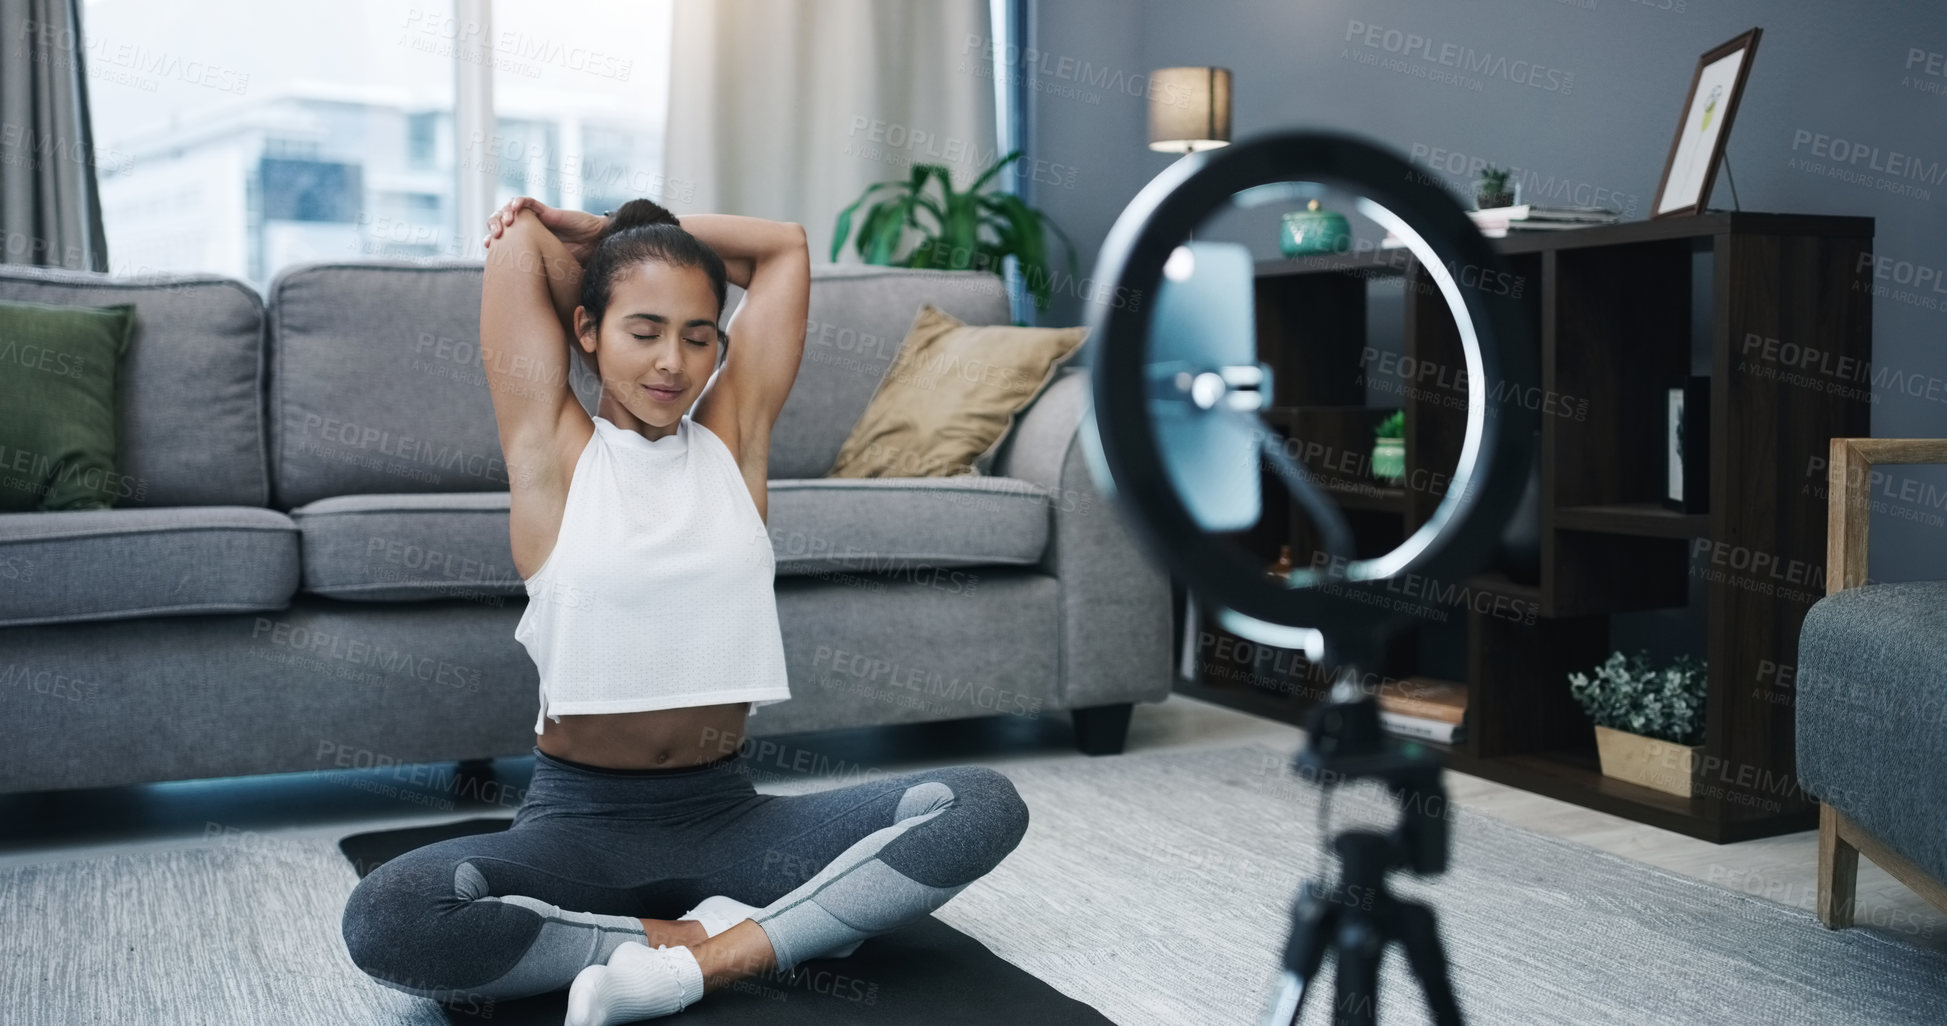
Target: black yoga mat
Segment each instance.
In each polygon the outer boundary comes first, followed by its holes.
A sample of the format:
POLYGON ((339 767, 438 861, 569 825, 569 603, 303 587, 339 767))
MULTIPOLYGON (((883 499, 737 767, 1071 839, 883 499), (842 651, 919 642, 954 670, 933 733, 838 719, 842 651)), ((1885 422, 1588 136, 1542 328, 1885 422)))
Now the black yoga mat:
MULTIPOLYGON (((991 952, 983 944, 929 915, 894 932, 869 938, 850 957, 808 960, 790 975, 772 969, 711 993, 670 1019, 691 1026, 752 1026, 783 1023, 806 1026, 865 1024, 872 1026, 991 1026, 994 1022, 1037 1026, 1110 1026, 1110 1021, 1091 1007, 1066 996, 991 952)), ((443 839, 506 829, 511 818, 483 817, 424 827, 357 834, 343 838, 338 844, 361 878, 392 857, 443 839)), ((515 1000, 456 999, 443 1009, 450 1023, 559 1026, 566 1014, 566 988, 552 993, 515 1000)))

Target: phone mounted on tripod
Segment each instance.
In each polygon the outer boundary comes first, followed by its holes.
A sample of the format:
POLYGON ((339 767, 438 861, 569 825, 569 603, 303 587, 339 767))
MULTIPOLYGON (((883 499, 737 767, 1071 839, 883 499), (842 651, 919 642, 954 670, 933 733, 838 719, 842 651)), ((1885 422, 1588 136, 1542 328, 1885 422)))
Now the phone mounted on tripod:
MULTIPOLYGON (((1328 951, 1337 952, 1338 1023, 1374 1022, 1379 955, 1391 940, 1403 944, 1437 1022, 1460 1023, 1430 908, 1392 897, 1384 878, 1395 867, 1428 876, 1445 870, 1450 837, 1437 751, 1383 732, 1376 698, 1357 683, 1386 640, 1412 622, 1386 591, 1405 576, 1457 584, 1484 566, 1523 496, 1534 454, 1536 343, 1519 291, 1496 287, 1511 277, 1502 258, 1437 180, 1384 147, 1341 133, 1286 131, 1186 155, 1141 189, 1109 231, 1096 266, 1098 293, 1116 300, 1091 304, 1093 415, 1084 423, 1084 446, 1097 484, 1119 502, 1141 543, 1234 633, 1256 643, 1296 650, 1338 675, 1333 691, 1309 716, 1309 745, 1294 756, 1293 770, 1329 791, 1343 781, 1376 779, 1402 804, 1402 816, 1392 831, 1350 830, 1331 838, 1343 875, 1337 884, 1309 881, 1296 900, 1291 938, 1265 1021, 1271 1026, 1296 1019, 1310 978, 1328 951), (1288 451, 1310 391, 1259 358, 1259 310, 1271 311, 1268 331, 1316 336, 1364 328, 1365 318, 1342 307, 1315 319, 1265 300, 1258 280, 1301 270, 1354 274, 1398 272, 1439 299, 1454 318, 1452 378, 1466 387, 1456 466, 1430 515, 1391 552, 1365 556, 1334 494, 1288 451), (1255 208, 1311 204, 1300 224, 1331 229, 1302 246, 1309 267, 1286 268, 1220 236, 1252 221, 1255 208), (1308 522, 1320 559, 1272 577, 1238 539, 1283 529, 1261 481, 1268 470, 1308 522), (1347 214, 1318 218, 1321 201, 1347 214)), ((1340 356, 1327 375, 1363 369, 1365 340, 1311 339, 1340 356)))

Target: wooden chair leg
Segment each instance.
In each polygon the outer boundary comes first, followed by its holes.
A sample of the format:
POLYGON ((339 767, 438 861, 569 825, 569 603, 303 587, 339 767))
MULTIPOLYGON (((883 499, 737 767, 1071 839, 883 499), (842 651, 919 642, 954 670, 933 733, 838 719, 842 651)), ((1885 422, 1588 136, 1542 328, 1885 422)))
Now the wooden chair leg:
POLYGON ((1838 813, 1830 806, 1821 803, 1820 810, 1817 907, 1818 920, 1829 929, 1842 929, 1852 925, 1859 851, 1840 834, 1838 813))

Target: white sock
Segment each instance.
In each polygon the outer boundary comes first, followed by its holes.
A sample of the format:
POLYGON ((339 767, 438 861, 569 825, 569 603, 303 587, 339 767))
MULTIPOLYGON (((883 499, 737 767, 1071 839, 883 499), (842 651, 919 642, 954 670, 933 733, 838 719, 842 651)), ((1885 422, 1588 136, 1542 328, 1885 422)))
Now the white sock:
POLYGON ((705 899, 689 912, 680 917, 678 921, 693 920, 702 923, 708 937, 714 937, 747 918, 753 918, 761 909, 745 904, 723 895, 715 895, 705 899))
POLYGON ((564 1026, 604 1026, 672 1014, 693 1004, 704 995, 704 983, 700 968, 688 946, 649 948, 646 944, 630 941, 618 947, 605 965, 589 965, 579 972, 571 986, 564 1026))

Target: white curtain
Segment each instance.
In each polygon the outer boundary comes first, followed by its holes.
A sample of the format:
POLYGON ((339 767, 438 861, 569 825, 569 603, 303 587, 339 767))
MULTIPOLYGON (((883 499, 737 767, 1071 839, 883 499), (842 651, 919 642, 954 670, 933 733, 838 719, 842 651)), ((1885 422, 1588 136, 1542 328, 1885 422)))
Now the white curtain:
MULTIPOLYGON (((915 162, 949 166, 955 188, 965 188, 1001 154, 997 148, 989 0, 677 0, 674 5, 665 165, 673 211, 739 214, 801 223, 806 227, 813 262, 829 260, 836 215, 874 181, 907 179, 915 162)), ((853 262, 858 215, 840 261, 853 262)))

